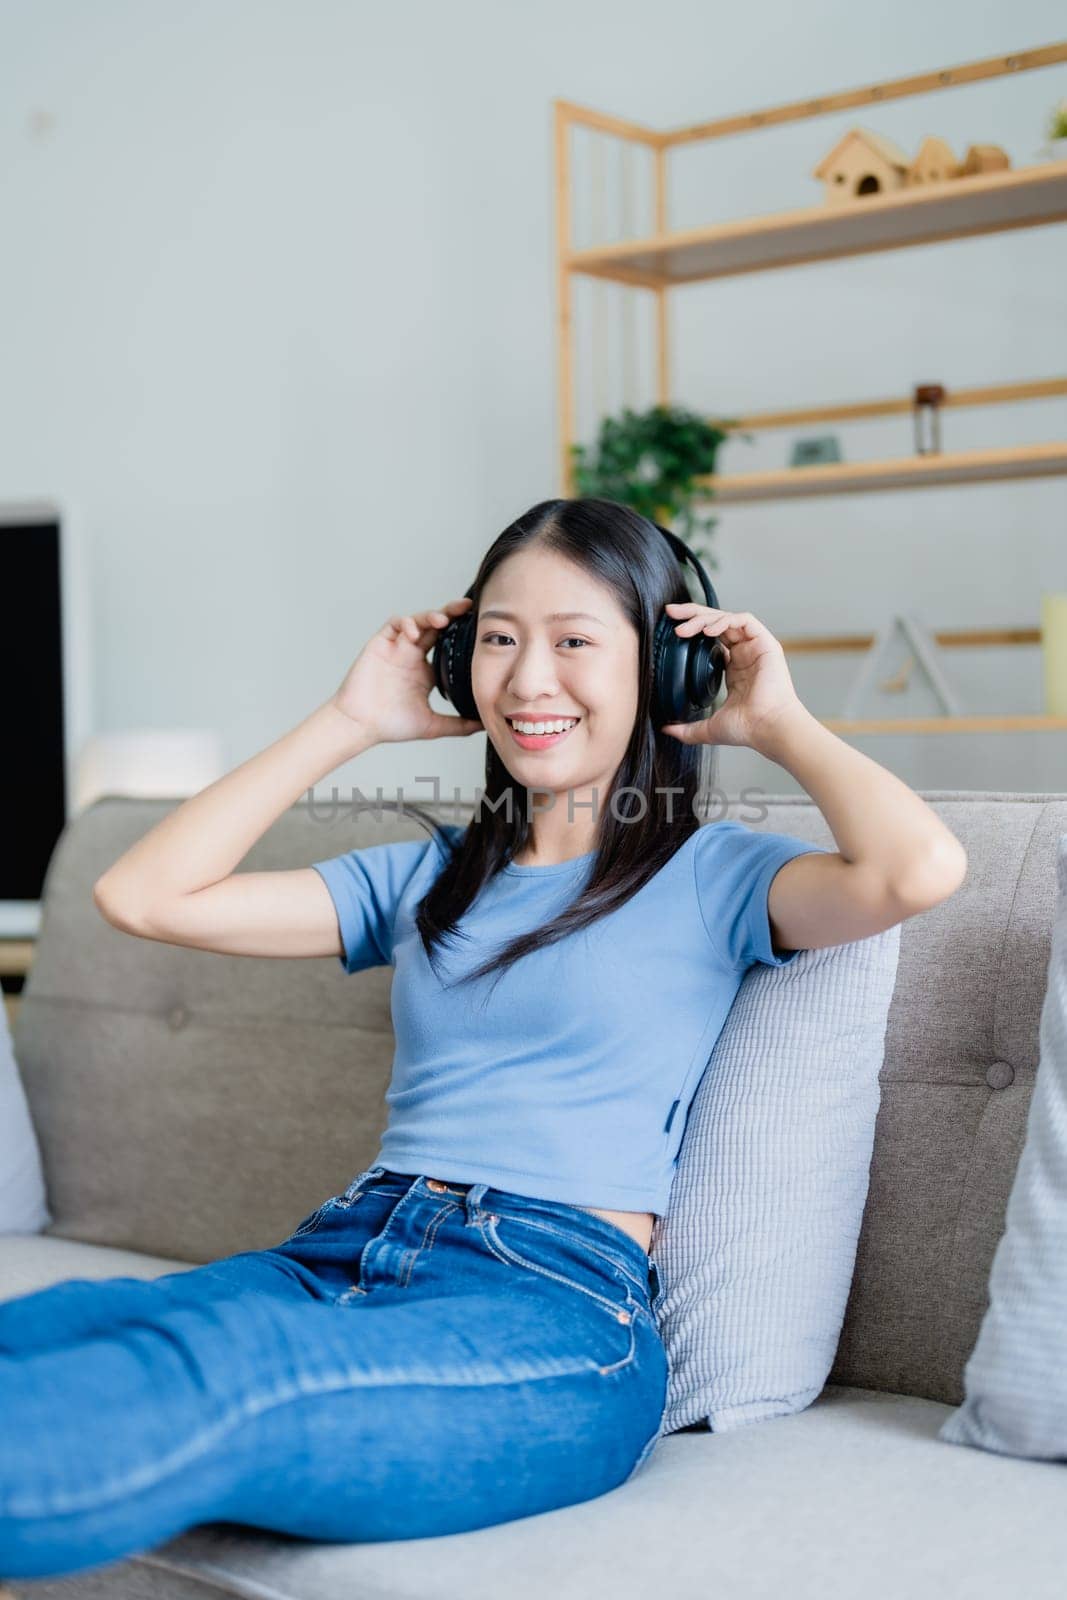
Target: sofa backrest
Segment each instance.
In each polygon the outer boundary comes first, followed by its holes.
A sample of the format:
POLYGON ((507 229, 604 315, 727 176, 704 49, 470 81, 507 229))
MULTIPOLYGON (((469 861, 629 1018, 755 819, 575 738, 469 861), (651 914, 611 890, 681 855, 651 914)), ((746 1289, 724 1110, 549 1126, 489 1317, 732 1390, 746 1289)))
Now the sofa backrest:
MULTIPOLYGON (((277 1243, 322 1199, 340 1189, 376 1155, 393 1052, 389 967, 346 976, 337 958, 283 961, 224 956, 129 937, 106 924, 91 900, 94 880, 180 801, 108 797, 97 801, 65 828, 48 867, 39 946, 14 1029, 15 1048, 39 1136, 53 1215, 52 1234, 194 1262, 277 1243)), ((1026 1129, 1053 920, 1056 840, 1067 830, 1067 796, 925 792, 925 798, 969 851, 968 879, 952 899, 903 925, 898 980, 890 1010, 870 1187, 847 1312, 830 1381, 961 1403, 962 1372, 987 1304, 986 1283, 1026 1129)), ((426 837, 415 817, 303 803, 282 814, 238 870, 293 868, 385 840, 426 837)), ((830 830, 812 800, 802 795, 733 803, 711 814, 835 847, 830 830)), ((444 821, 466 821, 472 804, 425 807, 444 821)))

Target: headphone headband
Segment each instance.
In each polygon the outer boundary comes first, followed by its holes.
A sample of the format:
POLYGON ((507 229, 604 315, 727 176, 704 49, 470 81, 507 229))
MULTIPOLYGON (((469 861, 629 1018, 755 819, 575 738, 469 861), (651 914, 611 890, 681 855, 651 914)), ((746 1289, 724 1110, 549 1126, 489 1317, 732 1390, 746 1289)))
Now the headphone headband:
POLYGON ((680 564, 687 560, 696 572, 705 596, 707 605, 714 609, 720 609, 715 591, 706 570, 694 552, 673 532, 657 523, 651 522, 652 526, 656 528, 670 544, 680 564))

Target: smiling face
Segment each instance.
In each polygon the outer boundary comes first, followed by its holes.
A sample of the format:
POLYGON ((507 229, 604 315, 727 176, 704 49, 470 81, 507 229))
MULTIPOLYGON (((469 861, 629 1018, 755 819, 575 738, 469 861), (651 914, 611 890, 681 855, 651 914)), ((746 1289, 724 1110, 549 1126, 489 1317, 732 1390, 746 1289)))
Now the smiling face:
MULTIPOLYGON (((492 573, 481 593, 472 663, 472 687, 480 718, 502 762, 518 783, 560 794, 574 790, 575 804, 596 788, 596 810, 578 812, 578 818, 595 823, 607 803, 610 784, 625 754, 635 721, 638 691, 638 634, 611 588, 559 553, 538 544, 509 555, 492 573), (559 735, 524 737, 514 731, 513 722, 537 723, 564 719, 575 724, 559 735)), ((566 805, 553 824, 566 827, 566 805)))

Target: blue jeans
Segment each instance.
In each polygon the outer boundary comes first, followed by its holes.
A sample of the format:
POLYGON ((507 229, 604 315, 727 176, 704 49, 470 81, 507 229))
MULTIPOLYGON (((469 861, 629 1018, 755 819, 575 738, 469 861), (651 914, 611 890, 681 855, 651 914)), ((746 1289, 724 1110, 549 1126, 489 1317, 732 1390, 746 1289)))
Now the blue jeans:
POLYGON ((640 1245, 611 1223, 569 1204, 533 1199, 482 1184, 453 1184, 373 1166, 317 1209, 283 1243, 155 1278, 71 1279, 0 1304, 0 1578, 61 1576, 115 1562, 204 1522, 235 1522, 319 1541, 399 1540, 475 1529, 592 1499, 631 1479, 657 1445, 667 1392, 668 1362, 654 1317, 655 1268, 640 1245))

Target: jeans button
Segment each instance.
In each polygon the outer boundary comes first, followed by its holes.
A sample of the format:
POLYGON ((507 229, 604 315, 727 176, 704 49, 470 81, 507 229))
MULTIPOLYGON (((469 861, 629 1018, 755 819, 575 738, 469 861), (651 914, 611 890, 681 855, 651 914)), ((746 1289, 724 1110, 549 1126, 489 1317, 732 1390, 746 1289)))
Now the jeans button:
POLYGON ((631 1313, 626 1310, 621 1310, 617 1312, 617 1319, 620 1323, 629 1324, 632 1319, 631 1313))

